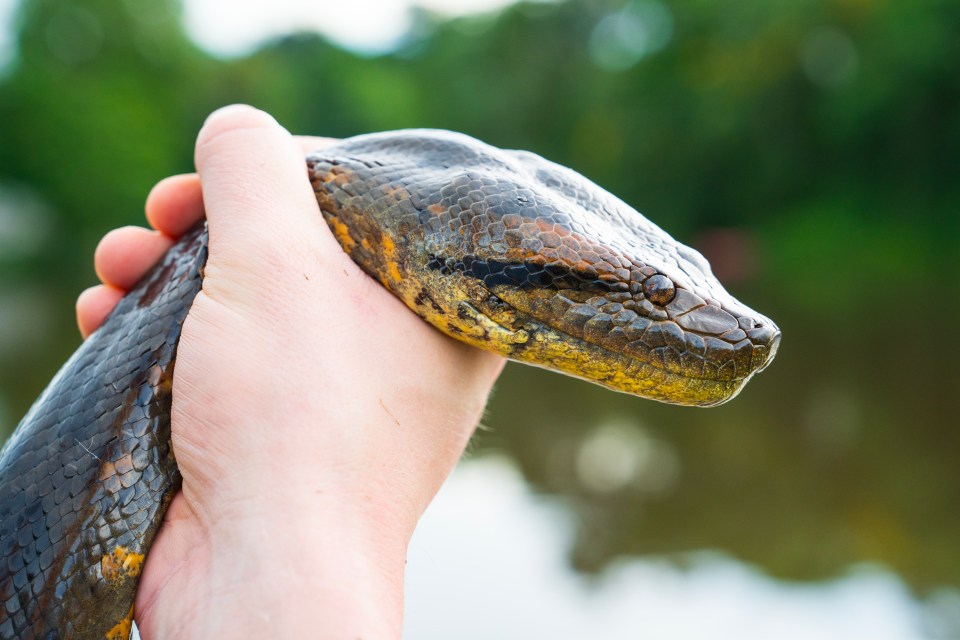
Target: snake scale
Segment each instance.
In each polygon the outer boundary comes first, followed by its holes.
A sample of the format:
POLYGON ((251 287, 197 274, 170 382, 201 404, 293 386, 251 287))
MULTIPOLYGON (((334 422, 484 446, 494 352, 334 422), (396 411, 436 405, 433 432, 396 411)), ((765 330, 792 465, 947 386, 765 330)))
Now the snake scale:
MULTIPOLYGON (((499 150, 464 135, 443 131, 413 130, 357 136, 307 156, 307 164, 321 213, 344 250, 368 273, 444 334, 509 358, 560 371, 624 392, 671 403, 708 406, 729 400, 774 357, 781 334, 772 322, 733 299, 715 279, 702 255, 680 244, 633 209, 578 174, 527 152, 499 150)), ((105 323, 71 357, 28 412, 0 453, 0 639, 126 639, 130 633, 136 584, 151 543, 180 479, 170 442, 171 380, 182 323, 201 284, 208 240, 204 226, 187 233, 119 304, 105 323)))

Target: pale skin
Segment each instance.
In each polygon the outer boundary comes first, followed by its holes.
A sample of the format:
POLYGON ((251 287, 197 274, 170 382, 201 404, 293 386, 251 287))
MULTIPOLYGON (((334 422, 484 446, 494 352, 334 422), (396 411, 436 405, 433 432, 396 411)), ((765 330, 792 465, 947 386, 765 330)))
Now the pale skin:
POLYGON ((173 445, 184 480, 149 555, 136 599, 135 616, 143 638, 316 638, 336 640, 399 639, 402 625, 403 577, 407 545, 420 516, 457 461, 480 417, 491 387, 504 363, 499 357, 456 343, 427 325, 358 268, 341 250, 321 217, 305 174, 304 153, 331 142, 320 138, 293 138, 265 113, 237 105, 213 113, 198 135, 195 158, 197 173, 162 180, 148 196, 145 214, 152 229, 125 227, 106 234, 95 253, 95 267, 102 284, 83 292, 77 302, 78 326, 85 337, 95 330, 120 298, 176 239, 206 214, 210 230, 210 252, 203 289, 188 315, 181 338, 173 391, 173 445))

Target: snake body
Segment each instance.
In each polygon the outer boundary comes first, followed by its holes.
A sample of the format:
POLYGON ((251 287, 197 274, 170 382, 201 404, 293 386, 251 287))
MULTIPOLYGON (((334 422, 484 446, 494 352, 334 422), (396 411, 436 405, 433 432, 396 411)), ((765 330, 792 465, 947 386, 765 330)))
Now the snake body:
MULTIPOLYGON (((707 406, 730 399, 774 357, 781 333, 773 323, 727 295, 700 254, 678 243, 630 207, 576 173, 526 152, 500 150, 463 135, 442 131, 412 130, 358 136, 309 155, 306 161, 321 213, 344 250, 369 274, 405 302, 409 308, 449 336, 520 361, 561 371, 617 390, 672 403, 707 406)), ((204 226, 186 234, 120 303, 104 324, 73 355, 34 404, 0 453, 0 638, 125 639, 130 634, 136 585, 146 554, 180 480, 170 440, 171 385, 181 326, 201 285, 208 239, 204 226)))

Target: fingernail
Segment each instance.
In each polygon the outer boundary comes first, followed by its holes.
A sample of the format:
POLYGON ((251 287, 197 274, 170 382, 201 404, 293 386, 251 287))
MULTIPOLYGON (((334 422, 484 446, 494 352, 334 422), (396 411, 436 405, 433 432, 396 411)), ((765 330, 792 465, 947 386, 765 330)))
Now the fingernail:
POLYGON ((202 144, 225 130, 239 128, 251 128, 271 126, 279 126, 278 122, 266 112, 245 104, 232 104, 220 108, 211 113, 206 119, 198 135, 198 144, 202 144))

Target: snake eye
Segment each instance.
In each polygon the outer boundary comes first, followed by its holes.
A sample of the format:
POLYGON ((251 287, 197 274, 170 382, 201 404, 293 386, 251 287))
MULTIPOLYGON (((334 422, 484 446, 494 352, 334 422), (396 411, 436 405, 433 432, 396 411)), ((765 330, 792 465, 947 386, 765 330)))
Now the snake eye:
POLYGON ((660 306, 664 306, 671 302, 675 297, 676 291, 674 284, 669 278, 661 274, 656 274, 647 278, 643 283, 643 289, 645 297, 653 303, 660 306))

